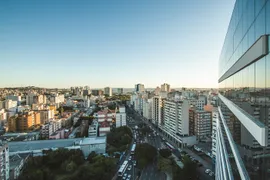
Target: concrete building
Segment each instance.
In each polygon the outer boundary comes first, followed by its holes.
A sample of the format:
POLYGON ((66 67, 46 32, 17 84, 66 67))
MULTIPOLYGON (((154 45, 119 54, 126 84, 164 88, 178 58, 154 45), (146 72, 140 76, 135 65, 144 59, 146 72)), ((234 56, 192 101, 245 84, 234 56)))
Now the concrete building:
POLYGON ((97 121, 93 121, 91 125, 89 126, 88 133, 88 137, 97 137, 98 135, 98 122, 97 121))
POLYGON ((189 136, 189 110, 190 106, 188 102, 189 101, 181 101, 165 100, 164 103, 164 122, 163 133, 170 139, 180 147, 190 146, 196 144, 196 137, 194 136, 189 136))
POLYGON ((0 179, 3 180, 9 180, 9 165, 10 167, 9 162, 9 149, 8 144, 1 142, 0 143, 0 179))
POLYGON ((165 83, 161 85, 161 91, 170 92, 170 85, 165 83))
POLYGON ((8 111, 12 111, 16 112, 17 110, 17 106, 18 102, 16 101, 10 100, 6 100, 5 103, 5 109, 8 111))
POLYGON ((42 156, 43 154, 43 150, 54 149, 62 148, 73 149, 78 149, 82 150, 83 153, 85 158, 86 159, 90 153, 94 151, 98 154, 104 154, 106 151, 106 137, 96 137, 94 138, 77 138, 67 139, 45 140, 32 141, 12 142, 8 142, 9 150, 9 154, 11 155, 20 154, 27 154, 31 153, 34 156, 42 156))
POLYGON ((214 162, 216 158, 217 148, 216 144, 217 136, 217 123, 219 116, 218 109, 216 108, 214 108, 212 112, 212 152, 214 162))
POLYGON ((145 99, 143 102, 143 114, 144 118, 148 119, 146 120, 151 120, 152 118, 152 99, 145 99))
POLYGON ((152 98, 152 123, 158 126, 159 126, 159 127, 164 125, 164 98, 163 100, 160 96, 156 96, 152 98))
POLYGON ((200 140, 201 140, 211 136, 212 132, 211 131, 211 123, 212 119, 211 116, 211 112, 209 112, 201 110, 196 110, 194 116, 194 131, 195 135, 199 141, 200 140))
POLYGON ((13 180, 14 180, 18 179, 20 175, 23 170, 24 165, 26 164, 28 159, 30 155, 27 154, 23 155, 16 154, 11 156, 10 157, 10 178, 8 179, 13 180))
POLYGON ((50 120, 49 123, 47 123, 41 126, 41 137, 47 139, 49 139, 50 136, 58 130, 62 128, 62 124, 61 120, 50 120))
POLYGON ((135 92, 141 93, 145 91, 145 88, 143 84, 136 84, 135 87, 135 92))
POLYGON ((35 98, 36 94, 34 93, 28 93, 28 95, 26 97, 26 105, 29 105, 31 108, 32 104, 36 103, 35 102, 35 98))
POLYGON ((126 115, 125 108, 126 107, 122 106, 120 107, 119 108, 119 112, 116 113, 116 127, 126 126, 126 115))
POLYGON ((105 87, 104 90, 104 94, 110 96, 112 96, 112 88, 110 87, 105 87))

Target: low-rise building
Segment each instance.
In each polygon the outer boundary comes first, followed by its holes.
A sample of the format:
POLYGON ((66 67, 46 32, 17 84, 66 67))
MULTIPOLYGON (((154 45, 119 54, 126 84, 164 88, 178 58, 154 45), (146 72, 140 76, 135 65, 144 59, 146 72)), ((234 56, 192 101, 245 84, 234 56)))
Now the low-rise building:
POLYGON ((49 123, 47 123, 43 125, 42 124, 41 131, 41 137, 47 139, 55 132, 58 130, 62 128, 62 124, 61 120, 50 120, 49 123))
POLYGON ((97 121, 93 121, 91 125, 89 126, 88 131, 88 137, 97 137, 98 135, 98 122, 97 121))

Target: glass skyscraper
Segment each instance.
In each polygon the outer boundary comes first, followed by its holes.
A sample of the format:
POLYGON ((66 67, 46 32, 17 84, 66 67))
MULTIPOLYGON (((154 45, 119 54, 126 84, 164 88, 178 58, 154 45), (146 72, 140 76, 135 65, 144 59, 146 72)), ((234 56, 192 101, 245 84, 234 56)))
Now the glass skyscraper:
POLYGON ((270 64, 269 45, 270 23, 270 0, 236 0, 233 12, 219 60, 219 116, 217 124, 216 143, 216 157, 215 162, 216 179, 252 179, 261 180, 270 179, 270 130, 268 130, 270 126, 270 64))

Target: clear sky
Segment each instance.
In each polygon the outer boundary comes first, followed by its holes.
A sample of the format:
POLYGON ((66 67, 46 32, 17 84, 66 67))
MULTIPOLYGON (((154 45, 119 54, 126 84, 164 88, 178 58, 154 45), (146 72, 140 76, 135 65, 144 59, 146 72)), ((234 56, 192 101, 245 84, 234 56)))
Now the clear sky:
POLYGON ((106 86, 117 87, 133 87, 137 83, 143 83, 147 87, 155 87, 165 82, 171 84, 172 87, 217 87, 218 65, 218 59, 226 33, 235 0, 14 0, 10 1, 0 1, 0 87, 27 86, 31 85, 45 87, 58 87, 83 86, 88 85, 93 88, 101 88, 106 86))

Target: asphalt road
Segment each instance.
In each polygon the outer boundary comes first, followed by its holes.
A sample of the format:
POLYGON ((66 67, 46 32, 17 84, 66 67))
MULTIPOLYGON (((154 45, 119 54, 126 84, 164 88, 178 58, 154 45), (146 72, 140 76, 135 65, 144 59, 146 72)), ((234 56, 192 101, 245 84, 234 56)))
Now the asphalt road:
MULTIPOLYGON (((187 148, 183 149, 191 156, 203 164, 203 167, 199 167, 198 166, 197 171, 199 174, 200 179, 205 180, 211 180, 215 178, 213 177, 211 177, 207 174, 205 172, 206 169, 211 169, 213 172, 212 168, 212 164, 208 162, 203 159, 198 155, 189 149, 187 148)), ((166 147, 162 142, 160 139, 161 136, 163 138, 167 141, 172 145, 174 145, 174 143, 172 142, 164 136, 163 136, 161 132, 158 132, 158 130, 155 131, 159 133, 160 137, 157 137, 159 136, 157 136, 153 138, 151 134, 150 139, 148 135, 147 139, 148 143, 158 148, 166 147)), ((155 129, 155 126, 138 113, 133 109, 131 108, 127 108, 127 111, 130 116, 130 113, 133 119, 134 119, 136 124, 138 124, 142 122, 146 123, 146 124, 154 129, 155 129)), ((172 153, 175 155, 178 157, 179 157, 180 153, 177 149, 177 148, 175 148, 176 150, 172 153)), ((146 174, 142 173, 141 179, 145 177, 148 177, 148 173, 146 174)))

